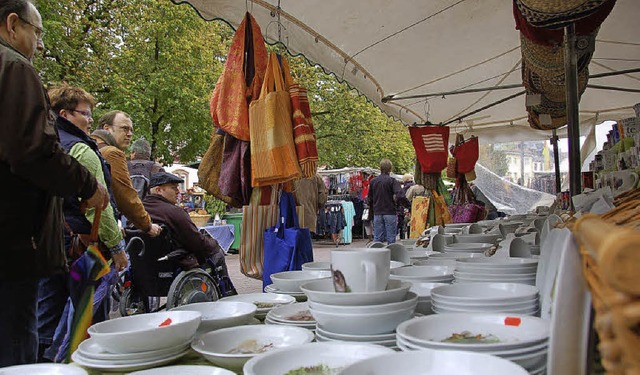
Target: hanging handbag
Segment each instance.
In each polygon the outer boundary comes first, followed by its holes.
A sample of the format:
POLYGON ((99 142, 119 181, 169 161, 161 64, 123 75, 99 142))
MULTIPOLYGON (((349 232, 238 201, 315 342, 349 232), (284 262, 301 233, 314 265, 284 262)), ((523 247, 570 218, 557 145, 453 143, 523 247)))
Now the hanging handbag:
POLYGON ((263 270, 264 238, 264 233, 267 228, 274 226, 277 222, 278 215, 277 206, 273 205, 262 206, 256 205, 243 206, 243 210, 241 238, 239 253, 240 265, 241 272, 246 276, 257 279, 261 279, 263 270))
POLYGON ((448 178, 455 179, 457 175, 456 168, 456 159, 452 157, 448 158, 448 159, 446 171, 446 175, 448 178))
POLYGON ((433 126, 415 127, 409 127, 410 137, 423 173, 439 173, 447 167, 448 154, 447 149, 449 137, 449 128, 445 126, 433 126))
POLYGON ((422 235, 423 231, 427 228, 427 219, 430 202, 430 197, 424 196, 415 196, 412 201, 411 215, 410 226, 410 239, 418 238, 422 235))
POLYGON ((251 170, 252 186, 262 186, 282 183, 300 178, 301 174, 295 149, 293 137, 291 100, 289 94, 284 87, 284 82, 276 54, 272 53, 268 61, 265 77, 259 99, 250 103, 249 110, 251 141, 251 170))
POLYGON ((258 98, 262 85, 267 63, 267 52, 261 31, 255 19, 247 12, 243 20, 240 24, 232 40, 223 70, 215 86, 210 103, 210 111, 214 125, 238 139, 244 141, 250 140, 248 103, 258 98))
POLYGON ((243 205, 249 204, 251 193, 251 174, 250 143, 237 139, 229 134, 225 134, 224 139, 224 144, 222 156, 222 162, 218 184, 220 191, 223 195, 231 197, 235 201, 239 202, 243 205))
POLYGON ((484 207, 476 202, 474 195, 466 181, 465 181, 463 177, 458 179, 458 185, 454 192, 452 199, 452 203, 449 207, 449 211, 452 223, 472 223, 477 222, 480 218, 484 217, 485 209, 484 207))
POLYGON ((280 197, 280 212, 278 221, 276 225, 266 230, 264 234, 264 257, 263 288, 272 283, 270 276, 275 273, 286 271, 302 270, 302 264, 313 261, 313 255, 311 235, 309 228, 301 228, 298 221, 294 197, 292 193, 282 193, 280 197))
POLYGON ((202 159, 198 168, 198 172, 199 186, 206 190, 210 194, 223 201, 227 204, 233 207, 242 207, 242 203, 239 201, 223 194, 220 189, 218 184, 220 177, 222 162, 224 143, 224 133, 213 130, 209 146, 202 159))
POLYGON ((457 164, 457 173, 465 174, 470 172, 474 170, 475 165, 479 157, 479 145, 477 137, 472 137, 453 147, 452 154, 456 160, 457 164))

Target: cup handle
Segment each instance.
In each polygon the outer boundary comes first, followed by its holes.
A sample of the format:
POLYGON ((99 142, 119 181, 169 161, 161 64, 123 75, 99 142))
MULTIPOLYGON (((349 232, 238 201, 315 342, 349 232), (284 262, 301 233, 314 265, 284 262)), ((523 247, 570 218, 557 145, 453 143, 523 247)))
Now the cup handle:
POLYGON ((365 273, 365 291, 369 292, 374 291, 375 284, 377 279, 377 269, 375 263, 370 261, 366 260, 362 263, 365 273))
POLYGON ((636 185, 637 187, 639 177, 637 173, 633 172, 630 175, 633 182, 632 181, 631 189, 636 188, 636 185))

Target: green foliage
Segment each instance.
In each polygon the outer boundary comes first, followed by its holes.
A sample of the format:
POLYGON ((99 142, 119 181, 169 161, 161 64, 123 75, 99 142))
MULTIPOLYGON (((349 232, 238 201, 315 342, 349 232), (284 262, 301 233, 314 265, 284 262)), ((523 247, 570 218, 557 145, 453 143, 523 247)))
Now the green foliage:
MULTIPOLYGON (((45 56, 34 61, 47 86, 64 82, 82 87, 93 94, 99 102, 94 110, 96 120, 107 111, 117 109, 130 113, 134 124, 134 139, 145 137, 152 145, 152 154, 166 165, 177 159, 184 163, 197 160, 207 149, 212 128, 209 107, 210 95, 222 70, 233 32, 226 23, 203 21, 190 6, 172 4, 171 0, 59 0, 38 2, 45 29, 45 56)), ((395 172, 400 174, 412 171, 415 156, 406 127, 384 114, 370 102, 346 85, 338 82, 334 76, 325 74, 320 67, 310 65, 302 57, 290 57, 293 78, 308 90, 317 135, 320 164, 333 168, 352 166, 377 168, 382 157, 393 161, 395 172)))
POLYGON ((205 194, 204 199, 205 197, 205 208, 208 213, 214 218, 217 213, 221 217, 226 211, 226 204, 222 201, 211 195, 205 194))
POLYGON ((478 162, 496 174, 501 177, 506 175, 508 171, 508 164, 505 152, 503 150, 495 148, 493 145, 480 145, 479 150, 479 158, 478 162))

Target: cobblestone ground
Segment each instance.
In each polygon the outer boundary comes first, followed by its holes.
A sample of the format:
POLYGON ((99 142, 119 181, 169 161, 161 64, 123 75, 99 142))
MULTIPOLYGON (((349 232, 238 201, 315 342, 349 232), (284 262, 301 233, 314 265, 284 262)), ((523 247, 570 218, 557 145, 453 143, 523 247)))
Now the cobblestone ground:
MULTIPOLYGON (((256 293, 261 292, 262 286, 262 281, 257 279, 253 279, 246 276, 241 273, 238 254, 228 254, 225 259, 231 278, 239 294, 256 293)), ((348 245, 340 245, 337 249, 335 245, 328 241, 314 241, 313 243, 314 261, 330 261, 330 255, 332 250, 344 248, 353 248, 364 247, 370 241, 361 239, 353 239, 352 243, 348 245)))

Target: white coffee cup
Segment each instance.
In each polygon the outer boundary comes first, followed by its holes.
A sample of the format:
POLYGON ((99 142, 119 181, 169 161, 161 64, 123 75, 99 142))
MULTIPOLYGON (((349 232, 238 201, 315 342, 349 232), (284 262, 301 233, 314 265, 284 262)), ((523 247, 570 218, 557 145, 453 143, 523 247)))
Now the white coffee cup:
POLYGON ((385 248, 352 248, 341 250, 333 250, 331 253, 331 262, 332 278, 336 292, 372 292, 385 290, 389 279, 390 263, 390 250, 385 248))
POLYGON ((613 172, 611 174, 612 186, 611 186, 615 193, 620 193, 634 188, 637 186, 639 177, 638 174, 631 170, 625 170, 621 171, 613 172))

